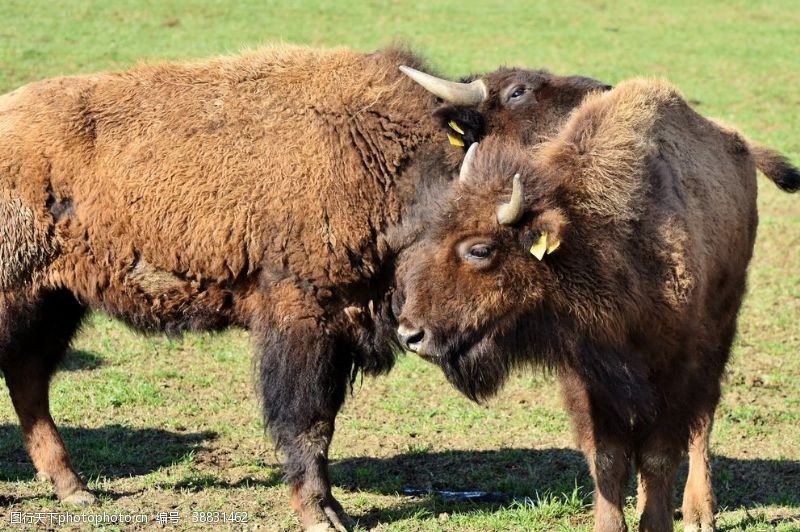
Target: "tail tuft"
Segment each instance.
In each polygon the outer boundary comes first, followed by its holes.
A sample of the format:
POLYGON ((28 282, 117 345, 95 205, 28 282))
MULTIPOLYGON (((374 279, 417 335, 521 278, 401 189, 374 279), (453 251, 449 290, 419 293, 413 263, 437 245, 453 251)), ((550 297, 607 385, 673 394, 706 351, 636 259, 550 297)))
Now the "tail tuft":
POLYGON ((800 190, 800 170, 791 164, 788 158, 773 150, 762 146, 754 145, 751 148, 758 169, 762 172, 780 188, 787 192, 794 192, 800 190))
POLYGON ((778 178, 774 179, 775 183, 783 190, 789 192, 794 192, 800 190, 800 171, 798 168, 788 165, 782 175, 778 178))

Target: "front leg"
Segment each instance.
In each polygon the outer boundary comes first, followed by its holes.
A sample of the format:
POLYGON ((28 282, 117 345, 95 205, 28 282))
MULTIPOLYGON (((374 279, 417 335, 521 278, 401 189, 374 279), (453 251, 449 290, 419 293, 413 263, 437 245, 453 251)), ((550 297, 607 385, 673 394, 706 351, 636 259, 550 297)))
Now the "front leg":
POLYGON ((674 440, 674 433, 681 430, 676 425, 666 423, 665 415, 659 419, 665 428, 655 427, 638 449, 636 455, 636 463, 639 480, 637 502, 637 511, 640 515, 639 530, 643 532, 668 532, 673 530, 673 498, 675 475, 680 462, 682 450, 680 442, 674 440))
POLYGON ((252 327, 259 352, 260 383, 266 424, 277 447, 285 457, 285 479, 290 489, 290 501, 305 530, 347 530, 349 519, 332 495, 328 472, 328 452, 334 430, 335 418, 344 399, 353 363, 348 352, 337 349, 335 331, 328 330, 323 310, 300 290, 290 286, 283 286, 276 297, 274 293, 266 317, 252 327))
POLYGON ((594 532, 627 532, 627 527, 623 510, 624 504, 624 492, 629 476, 632 455, 630 441, 623 435, 615 434, 598 414, 595 403, 584 380, 575 373, 565 369, 560 376, 565 403, 573 421, 577 444, 586 457, 595 486, 594 497, 594 532))

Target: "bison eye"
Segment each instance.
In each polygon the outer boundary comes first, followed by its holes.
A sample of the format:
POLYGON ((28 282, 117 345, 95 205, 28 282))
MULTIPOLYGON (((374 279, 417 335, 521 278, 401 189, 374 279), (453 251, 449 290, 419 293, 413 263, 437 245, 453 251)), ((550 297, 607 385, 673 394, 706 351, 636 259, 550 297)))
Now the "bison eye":
POLYGON ((456 249, 458 256, 465 262, 475 267, 487 267, 492 264, 496 254, 496 247, 492 241, 485 238, 478 237, 474 237, 461 241, 458 245, 456 249))
POLYGON ((470 247, 467 252, 465 256, 466 260, 477 261, 484 261, 490 259, 494 253, 494 247, 488 244, 477 244, 470 247))
POLYGON ((509 100, 514 100, 519 98, 523 96, 524 95, 526 90, 524 86, 519 86, 515 88, 512 91, 509 96, 509 100))
POLYGON ((484 244, 480 244, 471 247, 468 252, 470 256, 477 258, 486 258, 490 256, 493 252, 493 248, 489 245, 484 244))

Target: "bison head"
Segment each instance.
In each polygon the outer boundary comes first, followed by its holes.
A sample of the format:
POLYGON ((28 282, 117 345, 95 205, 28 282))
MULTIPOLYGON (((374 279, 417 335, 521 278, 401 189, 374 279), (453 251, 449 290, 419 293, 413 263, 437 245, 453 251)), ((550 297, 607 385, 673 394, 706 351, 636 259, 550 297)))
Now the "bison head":
POLYGON ((569 114, 589 92, 609 90, 611 86, 590 78, 579 76, 556 76, 544 70, 532 70, 513 68, 503 68, 478 78, 468 78, 462 83, 452 82, 403 66, 402 71, 433 94, 443 100, 443 104, 434 112, 434 116, 448 132, 451 143, 462 146, 466 149, 489 133, 499 135, 526 145, 534 144, 553 134, 569 114))
POLYGON ((548 330, 547 321, 554 314, 545 307, 552 303, 545 297, 558 280, 551 263, 567 255, 570 247, 566 214, 557 204, 560 186, 556 176, 546 176, 533 165, 531 156, 524 147, 515 147, 491 137, 479 145, 474 143, 467 152, 458 180, 447 186, 433 204, 419 239, 402 253, 398 268, 398 300, 395 311, 399 313, 398 339, 406 348, 441 366, 450 381, 467 396, 479 401, 495 392, 515 365, 531 359, 531 352, 557 351, 557 335, 548 330), (530 330, 531 323, 538 323, 542 330, 530 330))

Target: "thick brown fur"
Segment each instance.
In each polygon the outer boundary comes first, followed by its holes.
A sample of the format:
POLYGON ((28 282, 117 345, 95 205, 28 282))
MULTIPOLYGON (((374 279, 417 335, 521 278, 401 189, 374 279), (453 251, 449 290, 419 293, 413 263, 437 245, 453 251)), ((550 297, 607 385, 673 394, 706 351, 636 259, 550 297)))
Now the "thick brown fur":
POLYGON ((287 456, 286 474, 304 527, 324 523, 341 528, 346 519, 330 492, 326 458, 336 414, 355 371, 387 372, 394 360, 391 323, 382 304, 390 275, 383 271, 384 234, 413 195, 420 175, 412 162, 446 146, 431 116, 434 99, 398 71, 398 64, 422 64, 406 50, 389 49, 370 54, 280 46, 194 63, 146 65, 124 72, 52 79, 24 86, 0 98, 0 362, 31 454, 39 474, 54 481, 59 499, 85 504, 93 499, 72 469, 47 407, 47 384, 88 306, 106 311, 140 330, 174 333, 239 325, 253 330, 266 422, 278 446, 287 456))
POLYGON ((401 337, 413 338, 415 350, 441 367, 451 382, 476 401, 496 392, 514 366, 534 364, 553 368, 560 374, 567 408, 572 414, 578 443, 586 455, 596 485, 595 530, 626 530, 622 507, 631 460, 640 475, 641 530, 672 530, 672 490, 678 461, 691 440, 692 473, 683 498, 686 528, 709 530, 714 526, 707 439, 720 393, 720 378, 730 351, 756 233, 756 167, 753 150, 743 137, 694 113, 674 88, 663 82, 633 80, 608 92, 589 95, 554 138, 533 148, 509 144, 507 138, 490 136, 482 142, 467 178, 443 189, 438 200, 430 202, 422 237, 402 253, 398 267, 401 337), (513 174, 520 172, 525 191, 523 216, 514 226, 498 225, 495 208, 509 199, 513 174), (560 245, 540 261, 528 251, 544 232, 548 246, 560 245))
MULTIPOLYGON (((21 278, 20 269, 40 286, 70 286, 87 302, 121 310, 130 305, 131 292, 151 292, 140 276, 130 274, 142 259, 155 271, 176 273, 175 289, 199 283, 228 288, 255 278, 254 272, 265 269, 288 270, 320 287, 356 283, 376 267, 374 233, 397 219, 401 201, 396 180, 414 152, 435 134, 424 126, 430 108, 427 94, 397 72, 397 63, 414 59, 397 50, 374 54, 275 47, 200 63, 149 65, 121 73, 49 80, 26 86, 0 99, 0 185, 18 198, 2 199, 9 207, 21 202, 59 250, 57 259, 43 268, 41 259, 3 262, 4 279, 21 278), (346 253, 358 255, 363 264, 353 268, 346 253), (107 280, 94 273, 100 266, 106 273, 107 280), (374 203, 359 198, 382 198, 374 203)), ((231 320, 241 323, 248 321, 241 309, 230 309, 231 320)), ((17 240, 19 246, 36 237, 17 240)))

